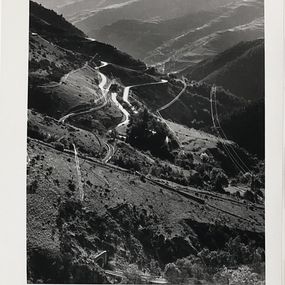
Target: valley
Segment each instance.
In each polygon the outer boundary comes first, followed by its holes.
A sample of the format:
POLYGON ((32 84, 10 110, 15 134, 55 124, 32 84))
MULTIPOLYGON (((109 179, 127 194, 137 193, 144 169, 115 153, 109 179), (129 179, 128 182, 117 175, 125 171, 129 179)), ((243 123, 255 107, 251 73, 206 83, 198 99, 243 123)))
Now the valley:
POLYGON ((203 10, 196 12, 192 11, 185 15, 173 19, 163 20, 154 23, 137 19, 128 18, 106 25, 100 29, 88 30, 84 30, 91 36, 99 40, 113 45, 137 58, 141 59, 149 65, 159 66, 166 72, 180 71, 189 66, 193 66, 202 60, 220 53, 242 41, 248 41, 263 38, 264 33, 263 28, 264 23, 263 18, 263 2, 259 0, 253 1, 244 1, 240 0, 226 5, 217 6, 211 10, 203 10))
MULTIPOLYGON (((235 128, 240 115, 251 111, 252 103, 233 88, 215 80, 225 76, 222 69, 236 70, 234 63, 254 48, 262 46, 261 42, 242 44, 237 49, 199 63, 194 70, 191 65, 181 73, 173 74, 151 66, 104 42, 88 39, 87 35, 70 24, 61 16, 31 1, 29 70, 27 168, 27 261, 28 283, 132 284, 224 284, 222 277, 226 266, 237 273, 245 268, 258 284, 264 280, 265 245, 264 226, 264 159, 254 152, 256 148, 254 140, 250 146, 236 130, 234 141, 228 129, 235 128), (221 135, 223 130, 230 134, 229 138, 221 135), (246 167, 239 167, 242 162, 246 167)), ((142 1, 99 1, 96 13, 114 9, 128 12, 127 7, 136 5, 142 1)), ((68 1, 50 2, 50 8, 77 11, 79 1, 68 1)), ((92 1, 84 1, 83 7, 90 7, 92 1)), ((204 6, 193 1, 197 10, 204 6)), ((255 113, 251 113, 250 121, 255 122, 255 113)), ((223 5, 224 1, 211 1, 223 5)), ((157 10, 161 8, 158 1, 157 10)))

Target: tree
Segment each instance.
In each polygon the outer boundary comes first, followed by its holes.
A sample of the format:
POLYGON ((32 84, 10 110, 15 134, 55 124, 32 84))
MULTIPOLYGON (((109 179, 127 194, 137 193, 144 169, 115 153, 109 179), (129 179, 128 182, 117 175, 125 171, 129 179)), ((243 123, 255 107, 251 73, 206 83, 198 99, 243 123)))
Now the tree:
POLYGON ((215 180, 214 189, 217 192, 223 192, 224 190, 223 188, 228 186, 229 182, 228 183, 228 178, 224 173, 220 172, 221 173, 218 173, 215 180))
POLYGON ((166 159, 172 160, 173 156, 171 152, 178 147, 178 143, 173 136, 169 131, 166 125, 153 115, 146 109, 144 109, 137 114, 131 117, 130 122, 128 126, 127 133, 127 137, 126 141, 133 146, 143 150, 149 150, 152 154, 161 158, 166 159))

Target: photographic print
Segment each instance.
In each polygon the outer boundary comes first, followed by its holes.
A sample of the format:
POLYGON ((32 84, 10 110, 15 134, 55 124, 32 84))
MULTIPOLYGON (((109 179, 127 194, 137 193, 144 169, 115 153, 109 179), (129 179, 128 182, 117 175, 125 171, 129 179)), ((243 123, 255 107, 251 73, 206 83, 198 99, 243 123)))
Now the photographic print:
POLYGON ((27 149, 27 282, 31 284, 176 284, 265 285, 265 128, 264 0, 42 0, 30 1, 27 149))

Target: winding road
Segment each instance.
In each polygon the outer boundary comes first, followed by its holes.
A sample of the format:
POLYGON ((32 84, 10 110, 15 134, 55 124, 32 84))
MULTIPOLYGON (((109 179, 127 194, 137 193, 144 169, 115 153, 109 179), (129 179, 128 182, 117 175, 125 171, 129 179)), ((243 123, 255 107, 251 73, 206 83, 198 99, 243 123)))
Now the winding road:
MULTIPOLYGON (((168 81, 163 79, 159 82, 156 82, 140 84, 128 86, 124 88, 123 97, 123 101, 132 108, 134 108, 133 107, 129 101, 129 97, 131 89, 131 88, 145 86, 153 85, 164 84, 168 83, 168 81)), ((124 119, 116 128, 116 129, 124 127, 128 125, 130 116, 129 112, 118 102, 117 97, 118 94, 114 92, 113 94, 112 92, 112 100, 114 103, 121 111, 124 115, 124 119)))
POLYGON ((107 143, 105 144, 107 148, 107 153, 105 157, 102 161, 104 163, 108 163, 114 155, 115 153, 115 147, 112 145, 107 143))
MULTIPOLYGON (((102 64, 94 69, 94 70, 98 71, 99 75, 101 78, 100 84, 98 85, 101 91, 102 96, 98 99, 94 98, 94 104, 96 104, 101 101, 101 104, 93 108, 91 108, 85 111, 77 112, 73 112, 66 115, 59 119, 59 123, 65 124, 67 120, 71 118, 76 116, 88 114, 101 109, 107 105, 108 101, 107 95, 109 91, 110 87, 112 83, 108 84, 108 85, 105 89, 105 85, 108 83, 108 79, 104 74, 99 71, 99 69, 108 65, 108 63, 106 62, 101 62, 102 64)), ((106 143, 107 151, 107 153, 105 157, 102 161, 104 162, 102 163, 108 163, 114 154, 115 153, 115 149, 113 145, 106 143)), ((79 162, 76 159, 76 165, 78 173, 80 174, 79 162)), ((61 81, 62 82, 67 79, 67 78, 70 73, 66 75, 65 75, 61 81)), ((74 146, 75 155, 77 158, 77 154, 75 145, 72 146, 74 146)), ((90 61, 88 61, 85 65, 84 67, 87 67, 90 61)), ((96 135, 96 139, 100 141, 98 137, 96 135)), ((72 71, 75 72, 79 70, 77 70, 72 71)), ((80 194, 81 198, 83 194, 80 194)), ((90 60, 92 61, 94 57, 90 60)), ((79 191, 82 192, 82 190, 79 191)), ((100 144, 101 146, 101 141, 100 144)))
MULTIPOLYGON (((102 95, 99 99, 95 98, 94 100, 94 104, 101 102, 100 104, 95 107, 83 111, 73 112, 66 115, 59 119, 59 122, 65 124, 66 120, 76 116, 88 114, 101 109, 107 105, 108 101, 107 95, 112 83, 105 87, 109 79, 103 74, 98 70, 108 65, 108 62, 101 61, 101 65, 95 68, 89 67, 94 70, 98 71, 98 73, 101 78, 100 84, 98 85, 101 91, 102 95)), ((111 99, 117 108, 123 113, 124 117, 122 121, 114 128, 118 130, 125 127, 129 124, 130 118, 130 114, 120 103, 117 99, 118 93, 113 91, 111 94, 111 99)), ((156 82, 146 83, 128 86, 124 87, 123 97, 123 101, 135 112, 134 108, 130 103, 129 99, 131 88, 138 87, 146 86, 163 84, 167 84, 169 82, 163 78, 160 82, 156 82)), ((72 71, 62 77, 59 83, 43 86, 50 88, 59 86, 65 82, 71 74, 76 72, 84 68, 88 67, 89 63, 93 60, 95 55, 91 60, 87 61, 84 66, 78 69, 72 71)), ((107 153, 105 157, 102 161, 105 163, 109 162, 113 156, 115 152, 115 147, 108 143, 106 143, 107 153)), ((183 89, 178 95, 178 96, 169 103, 161 108, 160 109, 166 109, 176 101, 183 93, 186 90, 187 86, 184 82, 180 81, 185 85, 183 89)))
MULTIPOLYGON (((99 99, 95 98, 94 100, 94 104, 96 104, 100 101, 102 100, 102 103, 99 105, 93 108, 89 109, 85 111, 77 112, 73 112, 66 115, 59 119, 59 122, 64 124, 66 120, 79 115, 84 115, 98 110, 104 107, 105 107, 108 102, 107 95, 109 91, 109 89, 111 85, 109 84, 105 90, 105 86, 108 80, 106 76, 102 73, 99 70, 99 69, 108 65, 108 63, 104 62, 101 63, 103 64, 99 66, 94 69, 98 71, 100 78, 101 76, 101 83, 100 81, 99 87, 101 91, 102 96, 99 99)), ((89 61, 85 64, 86 66, 88 65, 90 61, 89 61)), ((78 71, 80 69, 73 71, 74 72, 78 71)), ((62 77, 65 77, 69 74, 66 75, 62 77)))

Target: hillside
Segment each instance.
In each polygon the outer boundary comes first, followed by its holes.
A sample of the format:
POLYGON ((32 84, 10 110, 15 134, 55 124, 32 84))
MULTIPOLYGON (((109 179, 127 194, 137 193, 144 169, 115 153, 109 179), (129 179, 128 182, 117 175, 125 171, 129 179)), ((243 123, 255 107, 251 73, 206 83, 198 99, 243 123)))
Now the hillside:
POLYGON ((189 79, 207 82, 211 84, 215 84, 229 90, 234 94, 249 100, 259 99, 264 97, 264 40, 259 40, 247 42, 242 42, 237 45, 214 57, 199 63, 192 68, 185 69, 182 73, 186 75, 189 79), (254 80, 249 80, 249 78, 254 78, 254 80))
POLYGON ((265 125, 265 110, 264 97, 254 102, 244 109, 237 111, 232 114, 228 116, 224 116, 221 123, 225 131, 230 139, 235 141, 241 146, 247 149, 252 153, 257 154, 260 158, 264 159, 265 155, 265 139, 264 135, 265 125))
POLYGON ((66 21, 63 17, 58 15, 54 12, 46 9, 33 1, 30 1, 30 32, 41 35, 44 39, 57 45, 61 48, 63 48, 92 57, 95 55, 99 58, 103 60, 119 64, 125 66, 129 66, 135 69, 145 69, 145 64, 118 50, 112 46, 95 41, 87 39, 83 33, 66 21))
MULTIPOLYGON (((88 38, 59 15, 31 2, 29 66, 29 78, 27 143, 27 283, 46 284, 72 283, 85 284, 146 284, 162 282, 170 284, 220 284, 226 266, 233 269, 235 274, 247 270, 240 278, 254 277, 257 282, 264 280, 265 245, 264 234, 264 162, 248 151, 245 141, 231 135, 232 141, 214 134, 212 116, 211 85, 178 77, 178 75, 162 73, 112 46, 88 38), (246 171, 233 161, 237 155, 245 166, 246 171)), ((246 100, 218 86, 216 104, 223 116, 224 129, 238 127, 239 115, 253 114, 251 107, 246 100), (249 112, 241 113, 246 107, 249 112)), ((100 1, 103 6, 113 1, 100 1)), ((73 3, 65 0, 63 6, 73 3)))
POLYGON ((84 33, 65 20, 62 16, 60 16, 52 10, 49 10, 38 4, 32 1, 30 1, 30 25, 33 27, 39 26, 43 27, 44 25, 42 24, 46 24, 46 26, 50 26, 51 23, 54 30, 54 34, 56 33, 58 36, 60 32, 61 33, 70 36, 84 36, 84 33))

